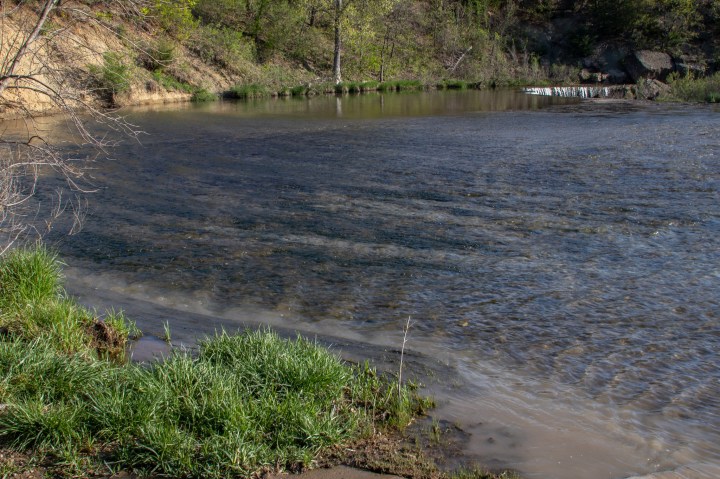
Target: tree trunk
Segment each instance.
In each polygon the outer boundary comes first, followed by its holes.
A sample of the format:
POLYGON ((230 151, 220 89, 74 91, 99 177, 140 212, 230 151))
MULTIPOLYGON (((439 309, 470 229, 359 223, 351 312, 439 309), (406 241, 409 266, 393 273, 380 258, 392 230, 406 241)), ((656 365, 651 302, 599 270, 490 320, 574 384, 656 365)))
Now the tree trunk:
POLYGON ((341 20, 343 4, 342 4, 343 0, 334 0, 335 6, 335 12, 334 33, 335 33, 334 44, 333 76, 336 84, 338 84, 342 81, 341 74, 341 20))

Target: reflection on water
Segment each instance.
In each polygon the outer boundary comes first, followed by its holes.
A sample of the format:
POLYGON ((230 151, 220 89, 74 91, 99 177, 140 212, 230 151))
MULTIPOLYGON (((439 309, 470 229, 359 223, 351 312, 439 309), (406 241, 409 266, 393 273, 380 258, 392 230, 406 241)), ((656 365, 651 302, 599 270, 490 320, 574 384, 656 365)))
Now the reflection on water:
MULTIPOLYGON (((719 281, 720 277, 720 116, 711 109, 620 103, 581 103, 508 93, 470 92, 267 101, 138 111, 131 116, 148 134, 141 144, 126 144, 94 175, 105 189, 92 197, 92 210, 82 234, 69 238, 56 238, 76 289, 104 283, 122 294, 181 310, 207 313, 217 318, 234 318, 252 312, 268 322, 391 346, 397 343, 407 316, 413 317, 412 346, 459 369, 464 380, 447 395, 447 413, 474 425, 474 451, 515 466, 532 477, 619 477, 692 462, 720 463, 719 281), (497 442, 503 430, 512 440, 497 442)), ((218 324, 182 322, 186 335, 210 333, 218 324)))
POLYGON ((379 93, 371 93, 341 96, 325 95, 310 97, 288 97, 253 99, 241 102, 228 102, 200 105, 153 105, 136 109, 138 110, 175 110, 210 111, 216 115, 229 115, 235 118, 240 116, 245 117, 281 116, 296 118, 329 118, 360 119, 461 114, 462 113, 536 109, 553 105, 574 104, 577 100, 562 98, 540 98, 536 96, 520 94, 511 90, 474 90, 463 92, 429 92, 421 95, 416 92, 403 92, 387 94, 379 93))

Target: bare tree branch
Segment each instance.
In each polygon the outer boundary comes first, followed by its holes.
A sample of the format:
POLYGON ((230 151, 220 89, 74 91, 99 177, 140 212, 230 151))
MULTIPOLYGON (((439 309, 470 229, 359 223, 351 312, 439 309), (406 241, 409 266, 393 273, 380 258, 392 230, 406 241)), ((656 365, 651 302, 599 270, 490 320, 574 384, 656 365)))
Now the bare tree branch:
POLYGON ((3 92, 10 80, 9 75, 12 75, 17 68, 18 64, 26 53, 30 45, 36 40, 56 3, 56 0, 46 0, 41 13, 37 20, 34 28, 28 37, 21 45, 7 69, 0 76, 0 95, 3 92))
MULTIPOLYGON (((140 132, 121 115, 99 106, 86 79, 64 66, 71 59, 77 64, 87 64, 87 57, 97 58, 102 53, 91 50, 72 30, 73 22, 90 22, 109 32, 114 30, 81 5, 60 5, 59 0, 41 0, 39 9, 33 10, 29 2, 0 0, 0 112, 12 111, 17 119, 14 129, 4 123, 0 132, 0 256, 24 236, 40 236, 55 226, 62 216, 72 221, 67 233, 74 234, 80 230, 87 208, 87 200, 78 195, 96 191, 88 174, 88 165, 99 155, 103 155, 122 138, 136 138, 140 132), (81 153, 73 155, 57 137, 62 132, 72 133, 76 147, 81 153), (62 114, 51 118, 39 118, 36 107, 31 107, 27 99, 32 97, 37 105, 46 105, 49 112, 62 114), (56 188, 54 194, 42 193, 47 187, 40 188, 40 182, 47 183, 50 178, 62 179, 64 186, 56 188), (60 28, 47 29, 48 21, 58 12, 63 12, 60 28)), ((140 15, 141 0, 115 0, 116 8, 125 15, 140 15)))

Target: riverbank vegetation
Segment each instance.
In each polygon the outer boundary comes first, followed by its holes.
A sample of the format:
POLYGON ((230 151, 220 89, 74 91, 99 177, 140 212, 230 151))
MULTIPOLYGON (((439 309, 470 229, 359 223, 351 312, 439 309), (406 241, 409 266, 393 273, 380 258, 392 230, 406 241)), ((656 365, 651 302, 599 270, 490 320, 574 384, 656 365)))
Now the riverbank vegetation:
MULTIPOLYGON (((663 51, 672 57, 680 73, 700 77, 718 70, 720 63, 720 4, 716 1, 625 0, 614 2, 551 0, 519 0, 508 2, 493 0, 150 0, 71 0, 53 6, 40 32, 40 47, 53 45, 55 57, 66 66, 64 76, 74 71, 74 80, 63 85, 95 95, 105 103, 118 106, 148 101, 211 100, 223 92, 232 97, 243 96, 245 88, 260 87, 268 95, 333 92, 336 84, 349 83, 340 93, 357 92, 351 85, 414 81, 431 88, 457 85, 480 86, 569 84, 596 82, 635 83, 624 71, 624 58, 638 49, 663 51)), ((45 2, 3 0, 2 5, 8 12, 3 35, 11 39, 15 28, 28 29, 34 25, 13 18, 32 18, 45 2)))
POLYGON ((294 76, 289 70, 301 71, 300 76, 312 75, 313 80, 338 83, 343 79, 354 81, 418 80, 430 86, 449 77, 486 85, 541 81, 576 81, 584 59, 611 45, 624 49, 661 49, 676 57, 687 57, 701 68, 717 68, 717 39, 720 9, 717 2, 709 0, 694 2, 627 0, 612 2, 549 0, 525 0, 506 2, 491 0, 459 1, 339 0, 267 1, 227 0, 171 0, 151 9, 168 36, 191 41, 195 52, 203 58, 246 76, 246 83, 261 83, 280 90, 294 76), (339 54, 342 58, 341 72, 336 71, 339 54), (253 72, 251 66, 260 66, 262 71, 253 72))
POLYGON ((720 103, 720 72, 714 75, 706 77, 696 78, 691 75, 683 77, 679 76, 670 77, 669 84, 670 88, 663 98, 669 100, 695 102, 720 103))
POLYGON ((311 465, 318 455, 333 446, 392 428, 401 428, 431 404, 417 395, 412 387, 398 384, 366 365, 347 364, 330 351, 305 338, 283 339, 271 331, 249 331, 235 336, 222 332, 200 342, 197 351, 175 350, 166 358, 146 365, 125 362, 125 345, 138 331, 121 313, 108 312, 102 320, 67 296, 61 287, 60 264, 53 254, 42 248, 12 250, 0 259, 0 445, 19 451, 29 451, 46 467, 72 477, 123 470, 176 477, 246 477, 263 470, 296 470, 311 465))

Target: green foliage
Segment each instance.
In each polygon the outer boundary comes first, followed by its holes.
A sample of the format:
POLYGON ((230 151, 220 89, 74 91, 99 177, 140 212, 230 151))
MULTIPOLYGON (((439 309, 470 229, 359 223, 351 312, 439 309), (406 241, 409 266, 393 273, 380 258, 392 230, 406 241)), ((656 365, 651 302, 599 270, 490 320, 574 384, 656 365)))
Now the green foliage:
POLYGON ((237 85, 232 87, 229 92, 229 96, 232 98, 241 99, 252 99, 270 96, 272 92, 266 86, 255 84, 251 84, 247 85, 237 85))
POLYGON ((363 82, 358 86, 360 87, 360 91, 365 92, 375 91, 377 90, 379 86, 379 82, 375 81, 365 81, 367 82, 363 82))
POLYGON ((419 403, 410 389, 402 388, 399 399, 397 386, 366 365, 358 367, 349 366, 329 351, 306 339, 285 340, 266 330, 231 336, 224 333, 201 342, 197 356, 178 350, 164 361, 145 365, 120 365, 58 353, 44 337, 30 342, 0 341, 0 401, 7 406, 0 416, 0 441, 19 449, 41 449, 56 457, 75 458, 100 451, 104 460, 128 470, 174 477, 247 477, 269 464, 293 468, 309 464, 319 450, 385 426, 406 424, 419 403))
POLYGON ((683 101, 697 102, 720 103, 720 73, 717 73, 712 76, 701 78, 696 78, 691 75, 681 77, 675 74, 669 78, 670 92, 665 98, 683 101))
POLYGON ((290 88, 290 92, 291 96, 303 96, 307 95, 310 91, 309 87, 305 85, 301 85, 290 88))
POLYGON ((236 72, 241 70, 243 63, 254 61, 255 55, 254 45, 246 39, 241 32, 225 27, 203 26, 196 31, 191 48, 204 62, 222 67, 236 72))
POLYGON ((61 265, 57 260, 56 254, 41 246, 35 249, 15 249, 10 251, 4 256, 0 257, 0 312, 17 311, 27 306, 57 299, 61 291, 61 265))
POLYGON ((335 92, 338 94, 357 93, 361 93, 361 82, 342 82, 335 85, 335 92))
POLYGON ((590 9, 591 21, 596 32, 606 38, 619 37, 634 41, 638 47, 649 48, 670 48, 679 46, 691 40, 696 36, 702 20, 701 5, 693 0, 618 0, 613 2, 593 1, 590 9))
POLYGON ((297 52, 307 31, 305 27, 306 15, 306 9, 310 2, 300 2, 288 0, 198 0, 193 10, 200 20, 206 25, 214 25, 222 29, 229 29, 240 32, 254 43, 254 49, 261 61, 271 56, 276 52, 282 52, 286 54, 297 52))
POLYGON ((171 40, 167 38, 161 38, 151 45, 145 47, 139 56, 140 63, 149 71, 161 71, 165 69, 176 61, 176 44, 171 40))
MULTIPOLYGON (((415 78, 432 85, 449 76, 462 80, 498 85, 511 83, 521 77, 524 82, 545 82, 568 77, 551 73, 544 60, 569 59, 567 64, 577 65, 575 59, 592 55, 600 45, 620 43, 635 48, 659 48, 673 53, 688 52, 687 43, 696 47, 719 34, 720 8, 717 1, 667 0, 619 0, 615 2, 592 0, 569 2, 562 0, 519 0, 512 2, 497 0, 448 0, 443 2, 386 0, 347 1, 341 15, 343 79, 351 81, 337 90, 350 92, 358 90, 352 83, 360 79, 415 78), (551 39, 546 33, 553 24, 558 28, 551 39), (544 63, 532 64, 532 60, 540 58, 544 63)), ((152 0, 145 11, 149 20, 164 29, 174 41, 180 40, 206 63, 225 69, 245 82, 266 84, 282 95, 298 95, 288 85, 329 80, 332 68, 334 29, 333 3, 325 0, 152 0)), ((166 69, 176 55, 167 39, 147 49, 149 54, 140 61, 150 71, 166 69)), ((397 90, 397 85, 385 84, 383 90, 397 90)), ((360 84, 359 91, 370 91, 377 87, 364 87, 360 84)))
POLYGON ((106 95, 110 96, 121 93, 129 90, 131 77, 130 68, 127 64, 125 64, 119 54, 112 52, 106 52, 103 56, 103 63, 101 66, 95 65, 89 65, 88 68, 96 84, 106 95))
POLYGON ((12 250, 0 259, 0 328, 8 335, 19 340, 29 342, 42 338, 58 351, 90 357, 101 355, 121 360, 124 355, 124 346, 129 337, 138 334, 134 324, 126 320, 121 313, 109 312, 105 322, 96 319, 95 315, 66 296, 61 286, 60 264, 55 254, 41 246, 36 248, 12 250))
POLYGON ((195 91, 192 96, 191 101, 196 102, 209 102, 218 100, 218 95, 207 90, 202 88, 195 91))
POLYGON ((164 88, 171 91, 179 91, 187 93, 193 93, 195 90, 193 86, 187 83, 180 81, 174 77, 156 69, 152 74, 153 79, 164 88))
POLYGON ((166 32, 181 40, 185 40, 189 38, 193 30, 196 28, 197 22, 192 13, 192 11, 198 0, 152 0, 149 7, 144 7, 142 11, 146 15, 155 19, 166 32))

